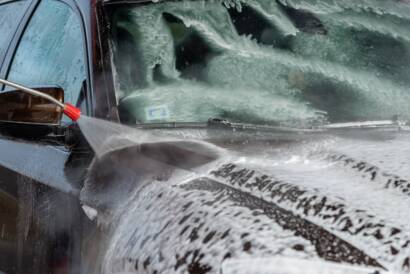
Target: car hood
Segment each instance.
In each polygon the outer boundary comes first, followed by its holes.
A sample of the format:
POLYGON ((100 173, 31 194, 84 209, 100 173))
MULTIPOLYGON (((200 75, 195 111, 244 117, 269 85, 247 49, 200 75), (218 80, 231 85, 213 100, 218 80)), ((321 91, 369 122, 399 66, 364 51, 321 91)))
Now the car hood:
POLYGON ((410 198, 409 166, 410 160, 410 139, 406 132, 394 131, 363 131, 337 133, 291 134, 262 134, 248 139, 245 134, 219 138, 205 131, 175 132, 181 140, 176 149, 187 148, 205 157, 205 161, 190 160, 190 153, 165 153, 180 156, 167 159, 149 156, 152 151, 127 147, 112 151, 95 161, 90 170, 89 178, 82 193, 82 201, 86 207, 95 209, 99 222, 106 224, 107 231, 99 269, 102 273, 111 273, 125 270, 138 273, 164 273, 171 269, 177 273, 219 273, 223 262, 230 259, 286 257, 314 260, 323 260, 358 265, 403 273, 410 271, 410 225, 408 209, 410 198), (105 196, 110 192, 109 203, 105 196))

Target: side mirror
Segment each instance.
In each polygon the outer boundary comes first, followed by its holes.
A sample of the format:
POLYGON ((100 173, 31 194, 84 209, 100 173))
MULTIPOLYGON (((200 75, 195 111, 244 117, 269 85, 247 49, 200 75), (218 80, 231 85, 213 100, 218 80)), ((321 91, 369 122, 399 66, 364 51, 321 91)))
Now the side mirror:
MULTIPOLYGON (((17 89, 18 90, 7 91, 0 94, 0 122, 26 124, 36 124, 53 126, 60 125, 62 117, 63 111, 62 107, 55 104, 44 98, 23 92, 17 89)), ((63 104, 64 100, 64 90, 59 87, 44 87, 35 89, 52 97, 63 104)))

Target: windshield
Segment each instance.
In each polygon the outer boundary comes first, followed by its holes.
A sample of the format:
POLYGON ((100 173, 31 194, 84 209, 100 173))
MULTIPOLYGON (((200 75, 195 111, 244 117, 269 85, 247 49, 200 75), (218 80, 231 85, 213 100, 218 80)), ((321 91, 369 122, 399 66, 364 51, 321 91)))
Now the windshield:
POLYGON ((231 121, 261 124, 309 125, 327 122, 344 122, 391 119, 394 115, 406 120, 410 117, 409 91, 410 75, 410 6, 407 1, 391 0, 340 1, 322 0, 250 0, 222 1, 172 1, 135 5, 110 6, 111 34, 116 91, 122 120, 132 123, 183 122, 205 122, 211 117, 223 118, 231 121))

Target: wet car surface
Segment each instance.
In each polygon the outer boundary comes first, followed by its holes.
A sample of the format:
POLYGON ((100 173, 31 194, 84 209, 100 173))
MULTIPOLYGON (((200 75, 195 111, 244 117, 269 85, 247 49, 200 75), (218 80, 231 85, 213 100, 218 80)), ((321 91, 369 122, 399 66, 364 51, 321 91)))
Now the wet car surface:
MULTIPOLYGON (((242 145, 236 150, 228 143, 228 151, 223 152, 221 157, 197 168, 187 168, 177 162, 170 166, 164 160, 158 161, 149 154, 139 156, 141 160, 129 162, 130 158, 138 148, 125 148, 110 152, 92 165, 88 183, 82 195, 84 203, 97 209, 101 223, 105 223, 112 236, 108 241, 101 269, 102 274, 120 271, 158 273, 170 271, 180 273, 216 273, 224 260, 232 258, 267 258, 275 256, 315 259, 321 258, 331 261, 406 272, 409 266, 406 211, 408 195, 403 187, 408 187, 408 182, 397 175, 406 170, 393 174, 367 162, 363 157, 354 158, 347 156, 347 152, 353 153, 351 145, 362 143, 374 148, 386 137, 385 133, 375 132, 373 136, 383 136, 382 140, 356 140, 343 137, 316 136, 313 140, 284 145, 268 146, 242 145), (107 182, 107 189, 119 196, 125 195, 129 198, 116 205, 101 204, 88 198, 99 194, 91 187, 98 182, 107 182), (151 166, 157 164, 162 172, 146 175, 143 167, 130 170, 129 166, 151 166), (129 177, 137 178, 123 195, 114 190, 121 184, 130 185, 129 177), (129 171, 116 176, 118 164, 129 171), (128 189, 137 189, 132 195, 126 194, 128 189), (106 218, 116 221, 113 227, 106 218), (354 188, 361 200, 351 192, 354 188), (162 178, 148 178, 164 174, 162 178), (255 154, 246 154, 248 148, 255 154), (144 226, 140 225, 138 220, 143 220, 144 226), (105 170, 103 175, 97 170, 105 170)), ((391 145, 407 139, 407 134, 389 133, 391 145)), ((175 145, 176 150, 185 146, 175 145)))
POLYGON ((410 191, 409 139, 410 8, 407 1, 312 1, 308 0, 164 1, 0 0, 0 78, 41 90, 51 88, 64 93, 62 101, 79 107, 83 115, 77 123, 70 121, 57 108, 38 104, 38 109, 30 106, 20 113, 4 95, 16 91, 0 85, 0 102, 8 104, 0 115, 0 272, 13 273, 232 273, 222 266, 237 263, 243 273, 252 273, 252 260, 296 259, 298 264, 320 268, 321 263, 332 262, 329 268, 337 272, 337 265, 354 267, 358 273, 410 272, 410 228, 408 208, 410 191), (45 109, 54 111, 58 119, 52 123, 44 123, 45 109), (30 121, 15 123, 14 116, 30 121))

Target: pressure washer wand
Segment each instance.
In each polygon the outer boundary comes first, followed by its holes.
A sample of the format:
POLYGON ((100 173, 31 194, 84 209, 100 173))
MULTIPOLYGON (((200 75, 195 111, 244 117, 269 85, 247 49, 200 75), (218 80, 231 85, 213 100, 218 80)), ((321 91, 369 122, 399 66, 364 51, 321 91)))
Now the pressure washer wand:
POLYGON ((25 87, 15 83, 10 82, 6 80, 0 79, 0 83, 17 89, 30 94, 34 96, 37 96, 45 99, 57 105, 63 109, 63 113, 69 117, 72 121, 77 121, 81 116, 81 110, 69 103, 63 103, 53 97, 49 95, 33 89, 25 87))

